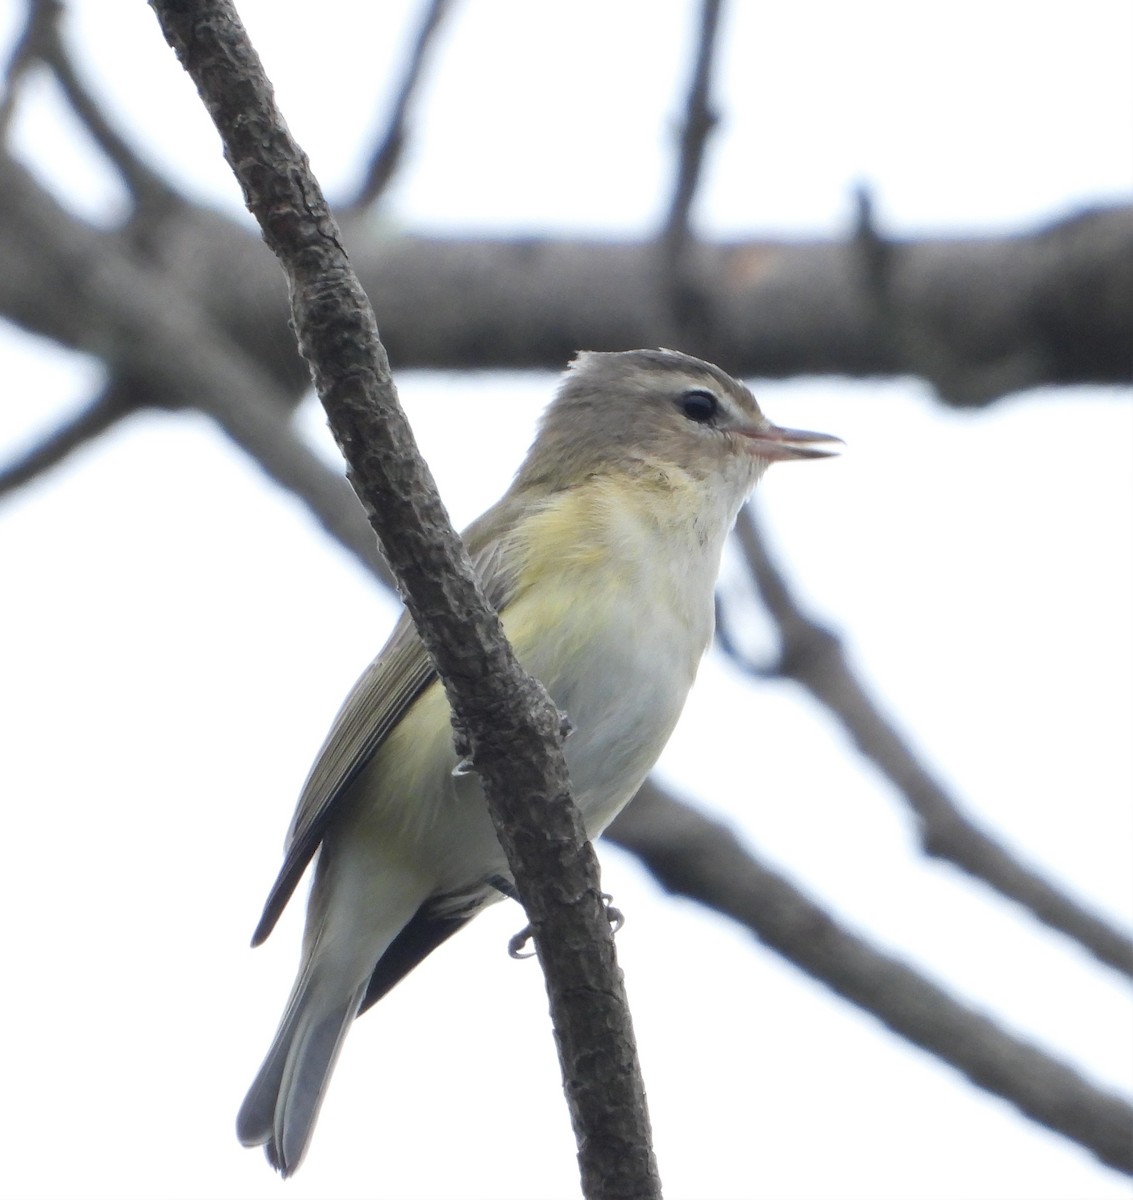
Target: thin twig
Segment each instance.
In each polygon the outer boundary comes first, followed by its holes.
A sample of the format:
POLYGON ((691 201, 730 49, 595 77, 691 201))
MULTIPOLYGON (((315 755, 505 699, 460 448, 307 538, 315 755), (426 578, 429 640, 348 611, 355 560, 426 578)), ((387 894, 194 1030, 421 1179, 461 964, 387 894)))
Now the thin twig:
POLYGON ((711 107, 709 96, 722 0, 703 0, 694 68, 679 141, 680 147, 673 196, 660 240, 665 258, 671 271, 679 263, 690 237, 689 217, 699 181, 709 137, 718 122, 718 117, 711 107))
POLYGON ((945 338, 941 337, 935 324, 918 318, 916 307, 903 302, 896 284, 902 273, 903 245, 885 235, 878 224, 872 190, 861 182, 854 191, 855 219, 850 245, 853 267, 861 282, 861 313, 873 322, 879 344, 884 345, 895 361, 907 364, 910 372, 922 375, 944 396, 954 390, 954 381, 965 376, 971 369, 970 345, 965 354, 957 356, 945 338))
POLYGON ((43 58, 43 50, 53 37, 61 6, 60 0, 28 0, 24 27, 14 42, 3 69, 3 94, 0 98, 0 140, 6 135, 14 111, 20 88, 26 76, 43 58))
POLYGON ((149 206, 160 200, 167 205, 184 204, 183 199, 165 179, 150 168, 107 118, 101 105, 81 78, 65 45, 59 27, 66 8, 59 0, 29 0, 27 25, 11 56, 7 71, 7 90, 0 109, 0 130, 8 119, 18 81, 34 63, 40 62, 52 72, 72 109, 93 140, 117 170, 137 206, 149 206))
MULTIPOLYGON (((923 849, 928 855, 943 858, 1023 906, 1039 920, 1081 944, 1101 962, 1133 978, 1133 940, 1059 890, 1035 870, 1020 861, 965 814, 958 803, 925 768, 851 670, 839 638, 804 612, 772 559, 748 506, 737 523, 737 535, 753 578, 782 639, 778 673, 801 684, 839 719, 862 754, 877 766, 902 795, 916 817, 923 849)), ((761 667, 752 673, 766 675, 761 667)))
POLYGON ((103 107, 80 77, 56 27, 45 57, 72 109, 93 140, 117 171, 137 208, 150 208, 158 204, 170 207, 182 206, 186 201, 167 180, 151 168, 107 118, 103 107))
POLYGON ((159 202, 171 207, 185 204, 184 198, 167 180, 150 168, 107 118, 103 108, 77 74, 72 58, 57 37, 48 61, 71 107, 94 141, 116 169, 137 208, 148 208, 159 202))
POLYGON ((866 184, 860 183, 854 190, 855 219, 852 241, 856 259, 864 281, 866 298, 882 317, 888 317, 893 307, 893 263, 895 247, 881 232, 876 221, 875 206, 872 191, 866 184))
POLYGON ((30 483, 57 466, 77 450, 95 439, 129 413, 111 387, 102 390, 96 398, 76 415, 65 420, 39 442, 8 464, 0 468, 0 498, 30 483))
POLYGON ((388 119, 386 131, 368 165, 365 177, 356 197, 344 211, 349 212, 373 206, 385 191, 400 165, 408 137, 408 120, 410 109, 416 95, 430 47, 451 5, 452 0, 429 0, 388 119))
POLYGON ((1030 1118, 1085 1147, 1111 1167, 1133 1175, 1133 1109, 1123 1099, 1092 1084, 1070 1066, 1007 1031, 901 961, 869 944, 743 847, 731 830, 667 794, 651 779, 612 825, 606 836, 635 854, 669 891, 692 898, 744 925, 767 945, 838 994, 877 1017, 895 1033, 953 1066, 978 1086, 1009 1101, 1030 1118))
POLYGON ((692 262, 694 244, 690 227, 690 213, 700 179, 708 139, 718 120, 710 105, 709 95, 722 0, 703 0, 693 72, 680 136, 675 183, 668 214, 657 243, 659 282, 656 292, 664 301, 659 318, 666 328, 665 344, 678 345, 707 354, 712 328, 712 306, 705 288, 699 285, 692 262))

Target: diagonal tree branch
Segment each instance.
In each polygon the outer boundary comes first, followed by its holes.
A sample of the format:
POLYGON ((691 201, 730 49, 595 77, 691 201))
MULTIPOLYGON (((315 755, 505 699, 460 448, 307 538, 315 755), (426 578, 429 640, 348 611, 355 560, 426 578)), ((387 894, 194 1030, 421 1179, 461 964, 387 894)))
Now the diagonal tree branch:
POLYGON ((357 195, 343 211, 350 212, 373 207, 385 191, 400 166, 407 142, 409 114, 424 72, 425 63, 437 33, 452 4, 452 0, 427 0, 424 14, 387 122, 386 130, 367 166, 363 182, 357 195))
POLYGON ((9 463, 0 466, 0 498, 23 487, 54 468, 87 443, 94 440, 128 414, 112 388, 106 388, 88 405, 77 414, 60 424, 38 443, 9 463))
POLYGON ((24 79, 42 59, 45 48, 55 36, 56 25, 61 8, 61 0, 27 0, 25 22, 11 49, 3 68, 3 93, 0 97, 0 141, 6 137, 24 79))
MULTIPOLYGON (((777 673, 802 685, 840 721, 860 751, 893 783, 916 817, 924 853, 950 862, 1026 908, 1041 921, 1078 942, 1098 960, 1133 978, 1133 940, 1073 900, 1033 869, 1024 864, 974 822, 921 763, 852 672, 838 637, 804 612, 771 557, 748 505, 737 523, 737 537, 763 601, 779 629, 782 643, 777 673)), ((737 656, 733 642, 722 643, 736 661, 751 673, 766 675, 737 656)))
POLYGON ((42 24, 46 35, 40 43, 39 53, 42 60, 52 71, 73 111, 98 147, 117 170, 136 206, 146 208, 159 205, 167 208, 179 207, 188 203, 165 178, 153 171, 107 117, 102 106, 83 80, 61 36, 59 20, 65 10, 58 0, 31 0, 33 7, 46 9, 51 17, 42 24))
POLYGON ((87 410, 87 420, 72 425, 7 469, 24 475, 80 445, 112 408, 125 413, 148 407, 174 409, 189 406, 208 415, 277 482, 300 497, 325 530, 375 574, 388 578, 370 533, 345 482, 299 439, 288 420, 295 400, 217 328, 190 293, 170 290, 162 273, 134 255, 120 252, 116 241, 63 212, 22 166, 0 151, 0 187, 8 207, 23 213, 22 237, 13 239, 9 265, 22 302, 35 306, 42 296, 53 313, 55 336, 75 350, 98 353, 114 376, 100 403, 87 410))
POLYGON ((744 925, 768 946, 848 1000, 875 1016, 900 1036, 950 1064, 977 1085, 1009 1101, 1030 1118, 1087 1148, 1108 1166, 1133 1175, 1133 1109, 1123 1099, 1088 1082, 1077 1071, 1007 1031, 901 961, 871 946, 745 849, 729 829, 682 804, 651 779, 612 825, 606 835, 636 855, 669 891, 689 896, 744 925))
POLYGON ((407 606, 442 678, 463 737, 468 741, 492 814, 530 919, 547 983, 569 1105, 576 1134, 583 1188, 588 1197, 651 1197, 661 1195, 628 1009, 601 898, 597 864, 570 796, 561 746, 561 717, 541 686, 522 671, 484 599, 464 548, 452 529, 400 408, 371 310, 341 247, 339 231, 301 149, 294 143, 275 105, 270 83, 228 0, 150 0, 165 35, 198 87, 264 237, 288 272, 296 334, 351 470, 351 477, 403 590, 407 606))

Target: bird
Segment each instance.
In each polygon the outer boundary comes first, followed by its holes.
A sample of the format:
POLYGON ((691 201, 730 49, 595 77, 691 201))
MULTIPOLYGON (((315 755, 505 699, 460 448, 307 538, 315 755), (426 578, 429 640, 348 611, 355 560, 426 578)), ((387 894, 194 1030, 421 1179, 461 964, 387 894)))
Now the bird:
MULTIPOLYGON (((773 461, 828 457, 839 438, 777 427, 764 416, 749 388, 708 362, 671 349, 579 353, 570 364, 509 489, 462 535, 474 569, 522 665, 543 684, 572 729, 563 746, 572 788, 588 838, 595 839, 634 795, 670 737, 713 633, 715 585, 725 540, 750 491, 773 461)), ((293 1174, 305 1155, 339 1051, 353 1021, 481 910, 515 890, 476 775, 458 755, 443 687, 408 614, 403 613, 384 647, 366 668, 339 711, 308 775, 287 835, 284 859, 253 937, 254 947, 268 937, 306 870, 315 860, 298 974, 273 1042, 237 1116, 237 1137, 246 1146, 264 1146, 268 1160, 284 1177, 293 1174)))

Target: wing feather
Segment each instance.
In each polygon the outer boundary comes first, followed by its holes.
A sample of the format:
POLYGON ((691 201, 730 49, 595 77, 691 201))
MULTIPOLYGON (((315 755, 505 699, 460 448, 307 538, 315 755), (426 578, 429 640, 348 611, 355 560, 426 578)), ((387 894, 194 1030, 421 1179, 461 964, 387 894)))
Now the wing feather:
MULTIPOLYGON (((260 944, 269 936, 319 846, 341 798, 417 698, 438 676, 408 614, 403 613, 385 646, 363 672, 338 713, 307 777, 285 842, 285 859, 266 901, 252 940, 253 946, 260 944)), ((464 539, 488 602, 501 612, 515 595, 518 566, 515 554, 505 554, 520 515, 506 498, 466 529, 464 539)))

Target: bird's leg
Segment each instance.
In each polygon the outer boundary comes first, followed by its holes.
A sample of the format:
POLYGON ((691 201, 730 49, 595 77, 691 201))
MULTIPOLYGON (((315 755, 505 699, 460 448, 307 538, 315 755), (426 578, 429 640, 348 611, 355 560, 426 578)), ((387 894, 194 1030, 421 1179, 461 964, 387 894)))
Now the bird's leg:
POLYGON ((513 882, 502 875, 493 875, 486 880, 488 885, 509 899, 520 902, 520 898, 513 882))

